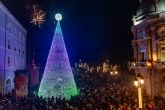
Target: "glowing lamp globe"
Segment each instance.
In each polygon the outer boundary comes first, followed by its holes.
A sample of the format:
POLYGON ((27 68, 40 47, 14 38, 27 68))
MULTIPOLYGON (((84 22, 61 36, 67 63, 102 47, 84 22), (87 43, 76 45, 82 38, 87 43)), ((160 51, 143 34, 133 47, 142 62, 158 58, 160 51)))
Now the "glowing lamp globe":
POLYGON ((55 15, 55 19, 58 21, 62 20, 62 15, 58 13, 55 15))

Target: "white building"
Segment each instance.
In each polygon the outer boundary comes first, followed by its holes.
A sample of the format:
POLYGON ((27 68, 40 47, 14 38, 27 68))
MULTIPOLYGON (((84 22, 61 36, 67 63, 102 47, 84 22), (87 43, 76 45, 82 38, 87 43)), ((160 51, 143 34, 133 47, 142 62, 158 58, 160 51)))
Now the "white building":
POLYGON ((13 80, 14 78, 14 74, 16 70, 25 70, 26 68, 26 36, 27 32, 25 29, 10 12, 2 3, 1 1, 0 3, 0 93, 4 94, 9 92, 14 88, 14 84, 13 80))

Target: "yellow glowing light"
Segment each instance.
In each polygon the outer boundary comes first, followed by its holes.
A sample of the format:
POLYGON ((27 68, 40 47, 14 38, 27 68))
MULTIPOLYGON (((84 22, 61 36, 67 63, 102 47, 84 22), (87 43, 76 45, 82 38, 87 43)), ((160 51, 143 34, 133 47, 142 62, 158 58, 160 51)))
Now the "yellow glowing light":
POLYGON ((139 104, 139 108, 142 109, 142 94, 141 87, 139 87, 138 90, 138 96, 139 104))
POLYGON ((141 79, 140 82, 142 84, 144 84, 144 79, 141 79))
POLYGON ((147 62, 147 67, 151 67, 151 62, 147 62))
POLYGON ((153 54, 153 61, 157 61, 157 56, 155 51, 153 54))
POLYGON ((134 81, 134 85, 137 86, 138 86, 138 81, 134 81))
POLYGON ((118 73, 116 70, 115 72, 116 76, 118 73))

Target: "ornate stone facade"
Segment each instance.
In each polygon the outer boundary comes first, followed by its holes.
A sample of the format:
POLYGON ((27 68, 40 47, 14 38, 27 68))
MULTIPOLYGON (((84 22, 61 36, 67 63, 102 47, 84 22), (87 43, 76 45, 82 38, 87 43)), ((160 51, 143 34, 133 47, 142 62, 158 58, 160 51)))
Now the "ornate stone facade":
POLYGON ((137 15, 133 17, 133 20, 134 24, 131 29, 132 32, 134 37, 132 41, 132 46, 134 51, 134 55, 135 61, 132 65, 133 68, 136 74, 140 73, 144 77, 145 83, 144 88, 147 94, 152 96, 156 95, 160 95, 165 97, 165 0, 141 0, 139 8, 137 12, 137 15))

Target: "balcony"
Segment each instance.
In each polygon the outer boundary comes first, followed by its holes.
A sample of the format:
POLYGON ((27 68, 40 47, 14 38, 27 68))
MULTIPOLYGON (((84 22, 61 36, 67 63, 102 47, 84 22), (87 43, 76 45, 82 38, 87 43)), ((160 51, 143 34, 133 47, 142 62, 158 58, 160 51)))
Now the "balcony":
POLYGON ((155 65, 156 68, 159 69, 165 69, 165 62, 157 62, 155 65))
POLYGON ((153 62, 153 67, 151 63, 152 62, 130 62, 129 64, 129 68, 132 69, 138 69, 136 68, 140 69, 144 68, 143 69, 145 68, 148 69, 152 69, 152 67, 156 69, 165 69, 165 62, 153 62))
POLYGON ((147 69, 151 68, 152 64, 149 62, 130 62, 129 65, 130 69, 140 68, 139 69, 141 68, 146 68, 147 69))

